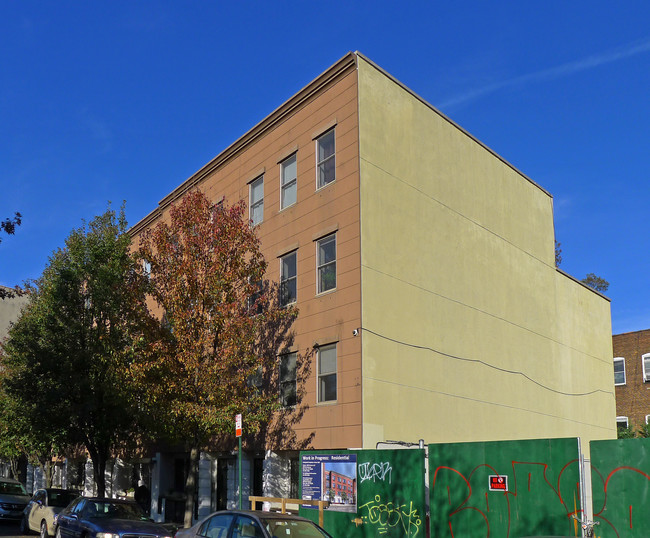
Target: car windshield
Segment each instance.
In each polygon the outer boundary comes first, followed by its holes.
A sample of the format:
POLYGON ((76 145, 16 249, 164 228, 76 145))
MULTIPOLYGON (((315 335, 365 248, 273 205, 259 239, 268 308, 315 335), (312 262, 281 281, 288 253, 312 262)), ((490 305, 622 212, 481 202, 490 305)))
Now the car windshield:
POLYGON ((90 501, 85 509, 86 517, 141 520, 147 518, 142 509, 136 503, 119 503, 108 501, 90 501))
POLYGON ((275 537, 300 538, 312 538, 310 537, 322 538, 327 536, 316 526, 310 522, 298 520, 269 518, 260 518, 268 533, 275 537))
POLYGON ((78 493, 70 491, 54 491, 50 490, 48 493, 48 502, 49 506, 54 507, 63 508, 67 506, 78 496, 78 493))
POLYGON ((28 495, 23 485, 19 483, 17 483, 0 481, 0 493, 16 495, 28 495))

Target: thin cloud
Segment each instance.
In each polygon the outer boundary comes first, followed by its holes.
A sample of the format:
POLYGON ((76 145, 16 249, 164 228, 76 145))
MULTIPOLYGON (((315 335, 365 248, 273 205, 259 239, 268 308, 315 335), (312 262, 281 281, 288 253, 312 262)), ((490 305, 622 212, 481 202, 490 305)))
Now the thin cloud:
POLYGON ((519 86, 532 82, 548 81, 567 76, 580 72, 599 67, 603 65, 613 63, 626 58, 645 53, 650 51, 650 39, 646 39, 603 53, 589 56, 585 58, 554 67, 486 85, 459 95, 439 104, 438 108, 442 109, 449 108, 475 100, 487 94, 493 93, 501 89, 519 86))

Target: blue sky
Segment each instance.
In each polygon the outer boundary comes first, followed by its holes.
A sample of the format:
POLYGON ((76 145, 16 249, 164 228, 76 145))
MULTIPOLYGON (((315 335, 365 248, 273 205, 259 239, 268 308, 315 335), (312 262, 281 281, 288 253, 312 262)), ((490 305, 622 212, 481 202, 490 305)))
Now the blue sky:
POLYGON ((359 50, 554 195, 556 237, 562 243, 563 269, 580 279, 591 271, 610 281, 613 333, 650 328, 650 290, 644 261, 650 246, 644 215, 650 199, 650 3, 645 1, 449 2, 348 1, 344 2, 95 1, 91 2, 0 0, 0 219, 21 211, 24 221, 14 237, 0 237, 0 283, 11 286, 40 275, 52 251, 61 246, 72 228, 104 211, 109 200, 117 207, 125 199, 128 223, 137 223, 169 192, 275 108, 350 50, 359 50))

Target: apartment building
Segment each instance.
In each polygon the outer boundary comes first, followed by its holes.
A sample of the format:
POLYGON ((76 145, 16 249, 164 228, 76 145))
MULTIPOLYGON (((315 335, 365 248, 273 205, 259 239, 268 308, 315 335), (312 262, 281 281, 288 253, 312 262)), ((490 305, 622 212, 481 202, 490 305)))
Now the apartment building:
POLYGON ((636 431, 650 422, 650 329, 613 335, 614 380, 616 395, 616 423, 619 430, 631 427, 636 431))
MULTIPOLYGON (((163 219, 171 206, 191 189, 202 189, 212 200, 246 201, 269 265, 268 277, 283 284, 283 301, 296 304, 301 312, 295 324, 295 353, 312 352, 311 377, 307 380, 305 402, 309 407, 295 430, 299 440, 313 434, 313 449, 372 448, 384 441, 441 442, 581 436, 584 441, 616 437, 609 300, 556 268, 554 261, 553 199, 545 190, 361 54, 350 52, 265 118, 164 198, 131 232, 134 237, 163 219)), ((250 456, 250 490, 263 488, 265 494, 287 495, 296 478, 296 454, 269 446, 250 456)), ((211 509, 233 498, 234 470, 232 456, 216 451, 204 455, 205 490, 211 509)), ((295 361, 291 355, 282 358, 282 381, 278 397, 291 406, 295 361)))

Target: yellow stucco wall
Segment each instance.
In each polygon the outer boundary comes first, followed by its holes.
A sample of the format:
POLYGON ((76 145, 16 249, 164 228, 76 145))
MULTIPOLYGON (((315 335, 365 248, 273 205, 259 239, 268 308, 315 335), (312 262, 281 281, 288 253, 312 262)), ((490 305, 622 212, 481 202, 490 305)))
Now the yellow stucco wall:
POLYGON ((359 57, 360 206, 361 240, 363 395, 363 446, 370 447, 384 440, 439 442, 556 437, 581 437, 584 441, 615 437, 615 413, 609 301, 555 269, 552 197, 371 64, 359 57), (592 393, 574 397, 560 393, 592 393))

